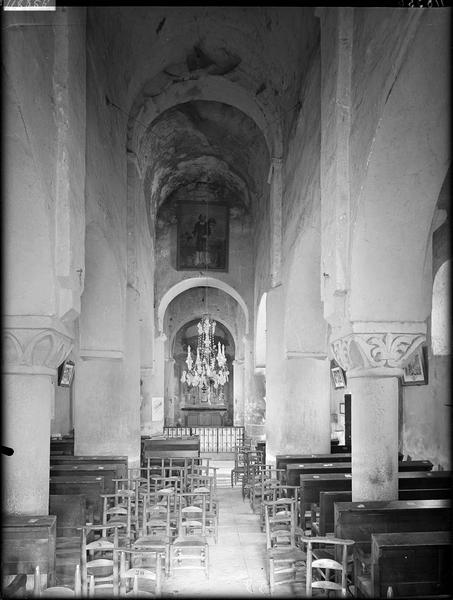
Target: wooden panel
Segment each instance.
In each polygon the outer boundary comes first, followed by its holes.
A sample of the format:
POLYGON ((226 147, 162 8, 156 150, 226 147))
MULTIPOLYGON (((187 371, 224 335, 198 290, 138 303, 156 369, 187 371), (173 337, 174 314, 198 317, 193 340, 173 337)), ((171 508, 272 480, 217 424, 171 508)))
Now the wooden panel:
POLYGON ((282 468, 285 469, 287 464, 306 463, 324 463, 351 462, 351 453, 339 453, 337 454, 321 454, 299 455, 276 455, 276 469, 282 468))
MULTIPOLYGON (((319 504, 319 497, 320 491, 348 491, 352 489, 352 477, 351 473, 324 473, 322 474, 305 474, 300 476, 301 496, 301 501, 300 514, 304 515, 306 510, 309 510, 312 503, 319 504)), ((399 489, 433 488, 451 488, 451 471, 430 471, 428 472, 398 472, 398 483, 399 489)))
POLYGON ((70 465, 97 464, 101 466, 115 466, 117 469, 118 477, 123 478, 127 477, 128 457, 124 455, 104 456, 95 455, 85 456, 54 455, 50 457, 50 465, 70 465))
POLYGON ((56 563, 56 517, 52 515, 38 516, 4 516, 2 520, 2 575, 14 575, 22 573, 33 574, 35 567, 39 566, 42 574, 47 574, 47 586, 55 585, 56 563))
POLYGON ((452 544, 450 532, 416 532, 372 534, 371 567, 371 594, 375 597, 386 597, 388 586, 392 587, 394 596, 448 594, 451 590, 452 544))
POLYGON ((371 533, 377 533, 413 531, 443 531, 451 529, 451 500, 440 499, 438 500, 408 500, 365 502, 336 502, 334 506, 335 519, 334 530, 336 537, 353 539, 357 542, 363 541, 371 543, 371 533))
POLYGON ((198 457, 200 450, 200 441, 199 437, 193 437, 191 438, 149 438, 151 439, 142 438, 143 446, 143 458, 145 459, 149 457, 160 457, 164 458, 173 457, 198 457))
MULTIPOLYGON (((319 524, 318 522, 319 535, 325 535, 334 531, 334 502, 348 502, 352 501, 352 491, 321 491, 319 501, 319 524)), ((451 497, 451 492, 450 488, 434 489, 405 489, 399 490, 399 500, 440 499, 447 499, 451 497)))
MULTIPOLYGON (((324 473, 328 472, 337 473, 351 473, 352 465, 351 461, 337 462, 317 462, 295 463, 290 463, 286 465, 286 480, 288 485, 297 485, 299 480, 299 476, 305 473, 324 473)), ((398 472, 412 471, 416 472, 427 471, 431 471, 433 464, 429 461, 402 461, 398 463, 398 472)))
POLYGON ((50 439, 50 453, 56 453, 66 455, 74 455, 74 437, 66 437, 68 438, 54 439, 50 439))
POLYGON ((87 521, 86 510, 87 512, 87 499, 85 494, 65 494, 57 495, 53 494, 49 496, 49 514, 57 516, 57 537, 75 537, 81 534, 81 527, 85 525, 87 521))
POLYGON ((104 477, 104 487, 105 493, 113 493, 115 490, 115 484, 113 479, 122 477, 121 476, 123 465, 100 465, 95 463, 91 464, 83 463, 81 464, 50 465, 50 473, 51 477, 60 476, 66 477, 77 476, 83 477, 96 476, 100 476, 104 477))
POLYGON ((102 507, 100 495, 105 492, 104 483, 104 477, 97 477, 91 476, 87 477, 75 476, 52 476, 50 479, 50 495, 59 495, 63 494, 76 495, 86 495, 86 512, 87 521, 100 523, 101 519, 101 515, 102 507))

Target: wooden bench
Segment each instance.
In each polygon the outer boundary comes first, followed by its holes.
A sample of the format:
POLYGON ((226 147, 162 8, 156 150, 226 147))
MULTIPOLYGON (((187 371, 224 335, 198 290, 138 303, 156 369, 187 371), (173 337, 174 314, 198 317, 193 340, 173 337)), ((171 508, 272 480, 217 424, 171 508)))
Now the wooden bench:
POLYGON ((59 439, 52 439, 51 437, 50 444, 50 454, 61 455, 74 455, 74 436, 66 436, 59 439))
POLYGON ((128 457, 124 455, 103 456, 101 455, 79 456, 58 455, 50 455, 50 465, 78 465, 93 464, 103 466, 116 466, 117 468, 118 477, 124 478, 127 477, 128 467, 128 457))
MULTIPOLYGON (((324 473, 322 474, 309 474, 301 475, 299 483, 301 488, 300 492, 301 504, 300 509, 301 521, 300 526, 305 529, 304 514, 311 509, 312 504, 319 504, 319 495, 321 491, 352 491, 352 477, 351 473, 324 473)), ((410 472, 398 472, 398 489, 430 488, 450 488, 452 481, 452 471, 440 471, 410 472)))
POLYGON ((49 496, 49 514, 57 516, 57 537, 76 537, 81 535, 81 528, 87 523, 87 499, 85 494, 53 494, 49 496))
POLYGON ((105 493, 104 480, 104 476, 52 476, 50 479, 50 495, 84 495, 86 498, 86 518, 88 522, 99 523, 102 517, 102 504, 100 495, 105 493))
MULTIPOLYGON (((335 502, 334 507, 334 531, 335 537, 347 539, 354 539, 354 584, 357 591, 362 593, 360 586, 369 574, 369 570, 371 550, 371 534, 414 531, 450 531, 452 522, 451 507, 451 501, 444 499, 433 500, 407 500, 360 502, 335 502)), ((367 593, 366 588, 363 592, 367 593)))
POLYGON ((142 438, 142 466, 146 466, 146 459, 150 457, 162 458, 181 457, 195 458, 200 456, 200 440, 199 436, 191 436, 193 437, 169 438, 142 438))
MULTIPOLYGON (((342 462, 314 463, 291 463, 286 465, 286 481, 288 485, 297 485, 300 475, 307 473, 351 473, 352 468, 350 460, 342 462)), ((398 472, 402 472, 413 471, 418 472, 425 471, 430 472, 433 466, 431 462, 423 460, 424 461, 400 461, 398 464, 398 472)))
POLYGON ((310 463, 329 463, 346 462, 351 461, 351 453, 339 453, 335 454, 321 454, 299 455, 276 455, 276 469, 286 469, 287 464, 294 464, 299 463, 303 464, 310 463))
MULTIPOLYGON (((352 491, 321 491, 319 501, 319 518, 315 521, 313 513, 311 518, 312 531, 312 535, 318 535, 325 536, 333 533, 334 529, 334 502, 352 502, 352 491)), ((451 492, 450 488, 423 488, 417 489, 399 489, 398 500, 442 499, 447 499, 451 497, 451 492)))
POLYGON ((104 493, 115 493, 115 487, 114 478, 121 478, 123 465, 115 465, 117 464, 105 465, 93 463, 91 464, 81 463, 83 464, 76 464, 50 465, 50 477, 64 477, 81 476, 79 477, 102 476, 104 479, 104 493))
POLYGON ((39 566, 42 574, 47 574, 47 587, 55 585, 56 577, 56 515, 25 515, 19 516, 5 515, 2 520, 2 577, 21 574, 33 575, 36 567, 39 566))
POLYGON ((375 598, 386 597, 390 594, 394 597, 435 597, 444 594, 446 598, 452 591, 451 580, 452 558, 452 542, 450 532, 441 531, 417 532, 380 533, 371 535, 371 547, 370 572, 369 576, 361 576, 359 585, 361 593, 366 596, 375 598))

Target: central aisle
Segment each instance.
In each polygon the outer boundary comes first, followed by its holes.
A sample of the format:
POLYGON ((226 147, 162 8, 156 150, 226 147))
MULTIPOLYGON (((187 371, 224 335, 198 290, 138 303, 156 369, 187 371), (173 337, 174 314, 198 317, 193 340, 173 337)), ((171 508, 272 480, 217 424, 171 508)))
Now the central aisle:
MULTIPOLYGON (((210 567, 210 575, 208 580, 201 571, 184 571, 174 572, 170 579, 163 581, 163 595, 179 597, 195 596, 218 597, 270 597, 266 568, 266 553, 265 534, 260 530, 259 516, 252 513, 248 499, 242 500, 240 484, 231 489, 230 482, 230 473, 234 463, 227 461, 211 461, 211 466, 217 466, 218 496, 220 507, 218 544, 209 537, 210 567)), ((294 586, 288 585, 278 586, 274 595, 280 597, 284 595, 289 597, 296 594, 301 596, 304 591, 301 585, 294 586)))

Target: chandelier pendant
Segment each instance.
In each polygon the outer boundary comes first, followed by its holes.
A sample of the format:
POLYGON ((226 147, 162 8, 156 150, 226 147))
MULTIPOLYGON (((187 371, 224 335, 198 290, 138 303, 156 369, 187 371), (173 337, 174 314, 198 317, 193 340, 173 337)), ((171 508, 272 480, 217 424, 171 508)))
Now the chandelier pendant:
POLYGON ((184 370, 181 377, 181 382, 185 383, 190 387, 199 387, 204 393, 210 387, 217 389, 223 386, 228 381, 229 375, 225 353, 225 347, 219 341, 216 348, 214 336, 216 325, 216 321, 212 320, 209 315, 204 314, 197 326, 198 332, 198 340, 195 358, 193 358, 191 346, 189 344, 186 358, 187 370, 184 370))

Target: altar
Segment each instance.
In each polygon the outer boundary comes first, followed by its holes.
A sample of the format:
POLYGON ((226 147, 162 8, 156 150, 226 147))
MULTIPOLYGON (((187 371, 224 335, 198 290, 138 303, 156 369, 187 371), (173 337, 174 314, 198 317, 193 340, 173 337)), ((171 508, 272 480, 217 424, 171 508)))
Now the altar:
POLYGON ((181 406, 181 412, 184 416, 184 426, 188 427, 203 426, 223 426, 224 416, 225 418, 228 406, 219 404, 215 405, 209 404, 193 404, 189 405, 181 406))

